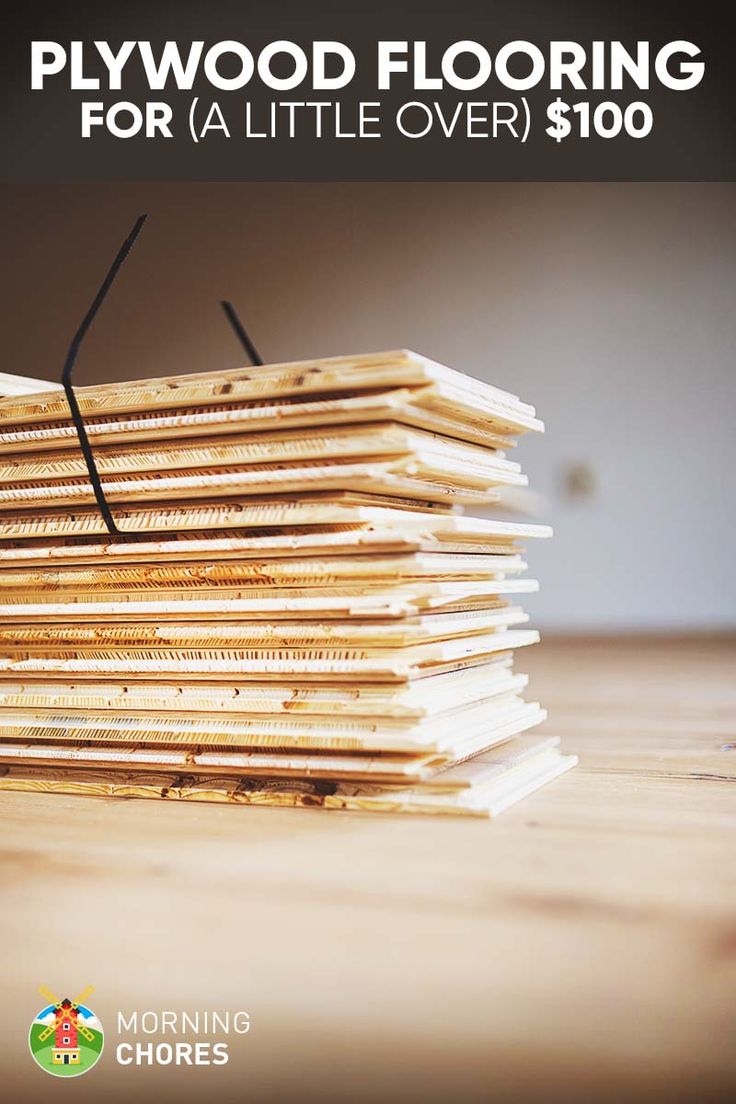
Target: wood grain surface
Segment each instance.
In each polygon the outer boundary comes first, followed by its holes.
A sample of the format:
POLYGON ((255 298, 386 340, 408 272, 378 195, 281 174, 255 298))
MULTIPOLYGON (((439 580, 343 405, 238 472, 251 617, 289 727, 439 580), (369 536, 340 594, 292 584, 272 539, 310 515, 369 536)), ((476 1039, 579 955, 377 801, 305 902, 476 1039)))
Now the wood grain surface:
POLYGON ((77 990, 95 984, 93 1006, 106 1028, 108 1050, 92 1075, 75 1080, 74 1101, 149 1099, 244 1101, 724 1100, 736 1085, 736 878, 735 647, 733 639, 548 640, 518 656, 518 667, 531 673, 530 693, 551 711, 539 734, 562 737, 565 751, 580 754, 580 766, 492 822, 463 822, 350 814, 71 798, 56 795, 0 794, 4 1016, 3 1087, 9 1100, 37 1100, 50 1086, 26 1054, 25 1035, 39 1004, 37 985, 77 990), (116 1010, 194 1008, 248 1009, 253 1029, 231 1045, 231 1062, 220 1068, 123 1068, 115 1063, 116 1010))

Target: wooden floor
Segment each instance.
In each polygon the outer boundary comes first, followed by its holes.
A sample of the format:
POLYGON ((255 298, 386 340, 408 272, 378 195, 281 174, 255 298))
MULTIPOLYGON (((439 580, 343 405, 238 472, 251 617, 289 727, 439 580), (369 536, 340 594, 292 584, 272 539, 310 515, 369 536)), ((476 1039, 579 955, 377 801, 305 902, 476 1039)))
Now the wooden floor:
POLYGON ((545 641, 519 660, 552 716, 546 728, 581 757, 580 767, 493 822, 463 821, 2 794, 3 1095, 12 1100, 35 1100, 50 1087, 27 1053, 24 1036, 40 1004, 36 986, 75 992, 94 983, 92 1005, 106 1027, 106 1052, 95 1072, 74 1082, 75 1101, 172 1099, 234 1101, 464 1101, 719 1100, 736 1087, 736 647, 728 640, 545 641), (249 1010, 253 1029, 232 1041, 228 1066, 189 1069, 121 1067, 115 1063, 116 1011, 199 1008, 249 1010))

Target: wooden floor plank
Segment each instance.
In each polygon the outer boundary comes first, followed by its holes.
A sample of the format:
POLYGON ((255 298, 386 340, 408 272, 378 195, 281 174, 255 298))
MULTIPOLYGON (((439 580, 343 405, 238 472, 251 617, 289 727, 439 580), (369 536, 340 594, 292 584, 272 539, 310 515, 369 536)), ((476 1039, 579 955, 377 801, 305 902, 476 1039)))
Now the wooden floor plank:
POLYGON ((736 835, 734 641, 727 639, 631 640, 546 640, 516 662, 531 674, 531 696, 549 707, 550 719, 539 732, 562 736, 565 751, 580 754, 580 766, 490 823, 401 819, 366 815, 0 794, 3 947, 12 947, 3 968, 8 1046, 4 1083, 14 1100, 38 1087, 39 1074, 24 1051, 23 1037, 37 1008, 36 985, 96 985, 95 1007, 113 1042, 116 1009, 247 1008, 254 1028, 221 1071, 136 1070, 124 1075, 110 1053, 91 1077, 75 1082, 75 1100, 154 1099, 163 1092, 189 1102, 216 1091, 219 1101, 265 1101, 426 1100, 722 1100, 736 1084, 734 992, 736 988, 736 835), (55 913, 81 917, 84 935, 61 955, 48 919, 55 913))

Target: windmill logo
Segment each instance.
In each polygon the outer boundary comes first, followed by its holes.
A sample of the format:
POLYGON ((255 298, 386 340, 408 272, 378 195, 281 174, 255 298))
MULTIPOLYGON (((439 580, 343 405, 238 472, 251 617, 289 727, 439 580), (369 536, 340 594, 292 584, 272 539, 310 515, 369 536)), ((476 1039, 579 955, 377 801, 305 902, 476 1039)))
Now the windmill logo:
POLYGON ((39 993, 50 1002, 34 1018, 29 1031, 29 1048, 36 1063, 47 1072, 56 1076, 67 1077, 77 1076, 88 1071, 98 1061, 103 1049, 104 1037, 102 1025, 91 1009, 83 1003, 95 990, 90 985, 72 1000, 67 997, 58 1000, 45 986, 39 986, 39 993))

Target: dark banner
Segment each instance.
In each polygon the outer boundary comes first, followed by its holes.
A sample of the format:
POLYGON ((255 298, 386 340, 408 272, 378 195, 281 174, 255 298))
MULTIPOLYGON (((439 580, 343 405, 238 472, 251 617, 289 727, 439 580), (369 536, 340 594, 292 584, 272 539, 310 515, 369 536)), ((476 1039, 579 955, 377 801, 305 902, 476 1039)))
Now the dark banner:
POLYGON ((6 176, 17 179, 298 180, 722 180, 734 177, 734 138, 728 103, 733 65, 725 15, 711 3, 679 5, 532 0, 442 3, 229 2, 145 4, 134 1, 113 7, 75 3, 35 4, 15 13, 5 38, 6 176))

